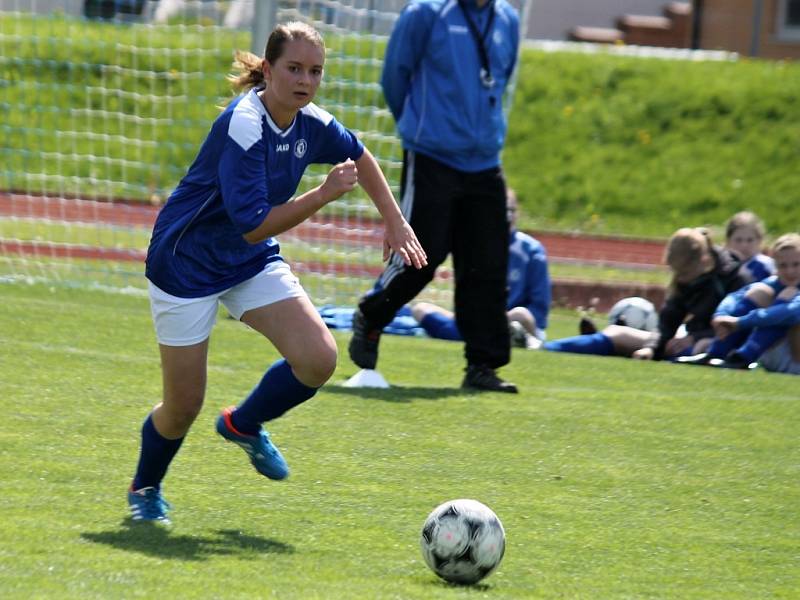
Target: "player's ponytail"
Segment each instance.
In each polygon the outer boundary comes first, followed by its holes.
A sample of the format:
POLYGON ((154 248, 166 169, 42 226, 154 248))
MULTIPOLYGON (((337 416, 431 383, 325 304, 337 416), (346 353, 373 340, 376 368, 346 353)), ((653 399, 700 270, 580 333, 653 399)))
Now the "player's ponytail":
POLYGON ((263 67, 263 59, 250 52, 236 50, 233 66, 239 73, 238 75, 229 75, 228 78, 235 92, 239 93, 260 85, 264 82, 263 67))

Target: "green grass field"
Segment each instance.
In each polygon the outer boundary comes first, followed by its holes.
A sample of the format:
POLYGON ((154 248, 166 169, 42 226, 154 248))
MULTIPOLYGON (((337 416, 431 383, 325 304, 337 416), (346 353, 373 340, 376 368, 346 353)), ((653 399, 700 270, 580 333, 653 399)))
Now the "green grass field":
MULTIPOLYGON (((0 426, 0 589, 4 598, 435 598, 795 598, 800 585, 799 448, 800 413, 796 379, 789 376, 721 371, 611 359, 516 351, 504 373, 523 388, 520 396, 464 394, 459 388, 462 361, 460 344, 387 336, 382 346, 381 372, 396 386, 387 391, 353 391, 340 385, 355 369, 344 354, 347 336, 336 334, 344 356, 332 381, 316 398, 273 424, 270 429, 294 471, 288 481, 275 484, 256 475, 240 450, 213 434, 213 420, 220 407, 239 401, 276 355, 268 344, 236 322, 221 318, 213 335, 206 406, 167 477, 164 491, 175 508, 171 531, 125 525, 125 490, 136 463, 140 423, 160 394, 159 363, 145 297, 23 285, 0 284, 0 406, 6 416, 0 426), (507 553, 498 571, 478 587, 458 588, 440 582, 423 563, 417 541, 424 518, 436 504, 455 497, 476 497, 497 511, 507 530, 507 553)), ((554 337, 572 332, 575 317, 558 312, 550 332, 554 337)))

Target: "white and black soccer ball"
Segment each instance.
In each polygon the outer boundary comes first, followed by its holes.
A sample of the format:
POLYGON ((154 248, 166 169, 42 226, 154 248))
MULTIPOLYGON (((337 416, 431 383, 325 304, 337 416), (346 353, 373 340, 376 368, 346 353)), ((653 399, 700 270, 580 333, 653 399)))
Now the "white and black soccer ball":
POLYGON ((505 534, 502 524, 496 514, 485 505, 475 500, 467 499, 456 499, 444 503, 435 508, 426 519, 421 534, 421 548, 425 562, 439 577, 450 582, 461 584, 474 584, 487 576, 494 571, 501 561, 505 550, 505 534))
POLYGON ((658 313, 653 304, 644 298, 638 297, 627 297, 617 302, 611 309, 608 314, 608 320, 610 324, 624 325, 638 329, 653 332, 658 329, 658 313))

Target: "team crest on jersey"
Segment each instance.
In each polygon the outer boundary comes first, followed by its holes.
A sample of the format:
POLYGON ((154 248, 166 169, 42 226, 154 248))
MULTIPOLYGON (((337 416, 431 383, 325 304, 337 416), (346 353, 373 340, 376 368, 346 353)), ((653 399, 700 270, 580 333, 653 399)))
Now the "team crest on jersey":
POLYGON ((305 139, 300 139, 295 142, 294 149, 294 155, 298 158, 302 158, 305 154, 307 150, 307 143, 305 139))

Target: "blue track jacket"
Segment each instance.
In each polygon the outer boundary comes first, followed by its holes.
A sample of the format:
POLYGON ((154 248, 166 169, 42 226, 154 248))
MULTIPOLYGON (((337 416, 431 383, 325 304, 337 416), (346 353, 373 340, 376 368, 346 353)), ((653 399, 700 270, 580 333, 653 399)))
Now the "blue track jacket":
POLYGON ((506 132, 506 121, 503 109, 503 95, 516 63, 519 44, 519 15, 506 0, 495 0, 478 9, 474 0, 440 0, 411 0, 401 13, 394 27, 385 53, 382 84, 387 103, 394 116, 405 149, 419 152, 460 171, 477 172, 498 166, 506 132), (491 73, 495 81, 492 88, 485 87, 480 80, 481 60, 478 47, 463 11, 467 10, 479 33, 483 33, 493 10, 493 23, 484 43, 487 49, 491 73))

